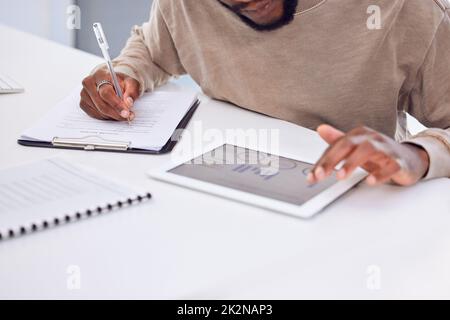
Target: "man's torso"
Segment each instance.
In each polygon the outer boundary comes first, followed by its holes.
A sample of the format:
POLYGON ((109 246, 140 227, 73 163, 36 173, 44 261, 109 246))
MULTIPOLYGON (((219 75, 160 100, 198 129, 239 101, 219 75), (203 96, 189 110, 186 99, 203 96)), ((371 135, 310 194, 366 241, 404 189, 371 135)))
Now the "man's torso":
POLYGON ((408 102, 408 96, 443 14, 441 8, 432 0, 308 0, 300 4, 301 12, 289 26, 270 32, 258 32, 248 27, 234 14, 224 8, 215 0, 160 0, 160 8, 168 27, 181 62, 184 68, 210 97, 228 101, 244 108, 293 122, 313 129, 324 122, 349 131, 359 125, 365 125, 393 137, 397 124, 397 114, 408 102), (380 9, 380 29, 376 25, 376 8, 380 9))

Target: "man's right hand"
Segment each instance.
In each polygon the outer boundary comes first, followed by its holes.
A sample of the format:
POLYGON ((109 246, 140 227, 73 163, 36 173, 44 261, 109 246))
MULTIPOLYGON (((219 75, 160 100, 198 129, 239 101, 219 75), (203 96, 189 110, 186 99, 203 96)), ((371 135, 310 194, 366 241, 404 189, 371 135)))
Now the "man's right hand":
POLYGON ((117 77, 123 93, 124 99, 122 100, 118 97, 113 86, 109 84, 103 84, 97 93, 97 84, 104 80, 112 82, 110 73, 104 69, 100 69, 93 74, 85 78, 82 83, 83 87, 81 94, 80 106, 82 110, 92 117, 101 120, 111 120, 122 121, 133 120, 135 116, 132 110, 134 102, 139 96, 140 89, 138 81, 124 74, 117 73, 117 77))

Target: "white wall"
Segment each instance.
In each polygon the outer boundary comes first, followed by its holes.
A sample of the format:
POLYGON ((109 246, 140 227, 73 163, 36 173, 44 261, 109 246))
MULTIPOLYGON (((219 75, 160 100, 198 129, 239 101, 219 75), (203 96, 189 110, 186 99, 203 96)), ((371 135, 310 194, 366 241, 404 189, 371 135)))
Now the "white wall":
POLYGON ((49 39, 68 45, 73 45, 74 41, 74 33, 66 27, 67 16, 66 9, 74 1, 70 0, 0 0, 0 23, 9 26, 49 39))
POLYGON ((85 51, 101 55, 99 48, 92 29, 93 22, 101 22, 107 36, 110 47, 110 54, 114 57, 118 55, 125 44, 130 35, 131 30, 134 25, 140 25, 149 19, 152 0, 77 0, 76 3, 80 7, 82 15, 81 24, 81 29, 76 31, 76 47, 85 51))
POLYGON ((100 54, 92 29, 92 22, 102 22, 104 28, 107 33, 108 39, 111 46, 111 55, 116 56, 124 45, 130 34, 132 26, 147 21, 149 16, 152 0, 33 0, 0 0, 0 23, 27 32, 67 45, 74 46, 91 53, 100 54), (73 4, 79 5, 81 12, 81 30, 68 30, 67 23, 69 16, 66 9, 73 4))

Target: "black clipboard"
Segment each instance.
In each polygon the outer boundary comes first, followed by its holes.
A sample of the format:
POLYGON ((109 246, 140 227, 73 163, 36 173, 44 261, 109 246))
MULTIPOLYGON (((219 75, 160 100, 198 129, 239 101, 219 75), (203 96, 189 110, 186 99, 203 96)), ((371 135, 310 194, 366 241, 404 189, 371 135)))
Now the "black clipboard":
POLYGON ((183 118, 175 130, 173 135, 162 149, 158 151, 133 148, 128 148, 126 144, 118 146, 109 145, 97 145, 94 143, 86 143, 80 142, 75 145, 65 144, 64 143, 58 144, 53 141, 52 142, 34 141, 20 139, 16 142, 20 145, 28 147, 53 148, 71 150, 97 151, 108 152, 128 153, 141 154, 160 155, 169 153, 173 150, 180 138, 180 131, 186 128, 189 122, 200 104, 200 100, 197 99, 193 104, 186 115, 183 118))

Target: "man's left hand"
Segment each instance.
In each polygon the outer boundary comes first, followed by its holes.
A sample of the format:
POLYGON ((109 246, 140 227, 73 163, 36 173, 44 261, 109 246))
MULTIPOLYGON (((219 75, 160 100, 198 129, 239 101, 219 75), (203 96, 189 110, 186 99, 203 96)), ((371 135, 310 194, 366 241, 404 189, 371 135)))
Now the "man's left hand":
POLYGON ((351 131, 346 134, 328 125, 320 125, 317 130, 319 134, 330 146, 322 156, 308 177, 309 183, 316 183, 321 181, 330 176, 338 164, 344 161, 342 168, 337 173, 337 178, 343 180, 347 178, 360 166, 370 174, 366 180, 368 184, 373 186, 391 182, 403 186, 410 186, 415 184, 422 179, 428 170, 430 161, 427 152, 421 147, 411 144, 397 142, 389 137, 376 131, 366 127, 359 127, 351 131))

